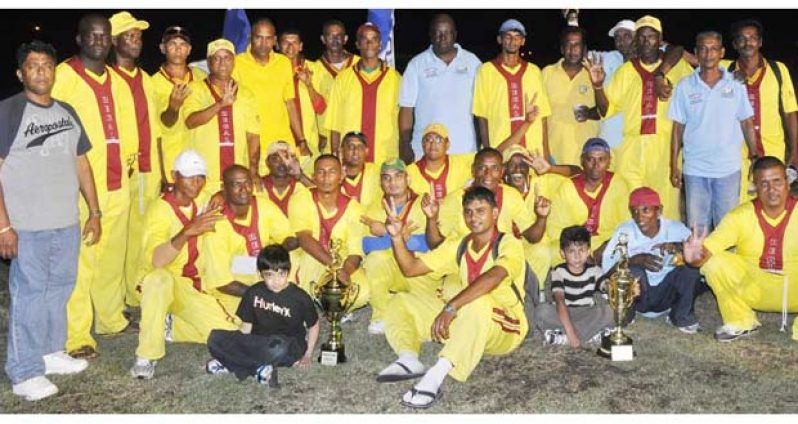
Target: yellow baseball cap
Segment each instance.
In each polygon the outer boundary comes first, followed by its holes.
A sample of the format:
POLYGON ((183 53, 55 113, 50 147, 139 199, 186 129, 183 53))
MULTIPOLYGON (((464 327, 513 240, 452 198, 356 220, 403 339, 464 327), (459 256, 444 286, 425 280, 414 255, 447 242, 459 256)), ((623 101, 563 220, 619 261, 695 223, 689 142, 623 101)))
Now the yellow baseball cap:
POLYGON ((209 43, 207 47, 207 53, 206 57, 211 57, 217 52, 221 50, 228 50, 231 54, 236 55, 235 48, 232 42, 228 40, 223 38, 219 38, 209 43))
POLYGON ((521 145, 515 144, 505 150, 502 155, 503 162, 506 163, 510 161, 514 155, 519 154, 525 154, 529 152, 521 145))
POLYGON ((447 128, 443 124, 437 123, 430 123, 424 130, 423 134, 424 136, 430 133, 434 133, 438 135, 443 138, 448 138, 449 136, 447 128))
POLYGON ((645 15, 637 20, 635 23, 635 30, 638 30, 644 27, 649 27, 661 33, 663 33, 661 23, 659 19, 650 15, 645 15))
POLYGON ((135 18, 127 11, 123 11, 115 14, 109 19, 111 26, 111 36, 116 36, 132 29, 146 30, 150 26, 148 22, 143 20, 138 20, 135 18))
POLYGON ((284 151, 290 154, 291 150, 291 146, 285 141, 280 140, 270 143, 267 149, 267 157, 268 157, 281 151, 284 151))

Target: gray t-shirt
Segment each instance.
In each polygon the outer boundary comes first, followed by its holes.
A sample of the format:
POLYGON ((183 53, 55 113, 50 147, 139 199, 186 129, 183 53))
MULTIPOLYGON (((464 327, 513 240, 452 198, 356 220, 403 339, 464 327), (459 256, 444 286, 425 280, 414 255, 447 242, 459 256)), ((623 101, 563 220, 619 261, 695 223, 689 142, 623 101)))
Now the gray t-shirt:
POLYGON ((0 173, 5 204, 12 225, 16 230, 35 231, 65 228, 79 223, 78 203, 79 199, 79 187, 75 157, 85 154, 91 146, 75 110, 66 103, 54 101, 48 106, 39 105, 30 101, 21 93, 0 102, 0 156, 4 161, 0 173))

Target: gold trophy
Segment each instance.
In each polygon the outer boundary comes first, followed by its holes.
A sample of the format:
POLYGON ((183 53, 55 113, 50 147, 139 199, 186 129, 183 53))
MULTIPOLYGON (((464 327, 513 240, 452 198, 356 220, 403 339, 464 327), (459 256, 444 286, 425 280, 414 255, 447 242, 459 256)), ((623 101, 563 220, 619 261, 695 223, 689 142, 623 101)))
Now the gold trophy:
POLYGON ((337 364, 346 362, 345 348, 342 339, 342 331, 340 323, 341 318, 353 305, 359 293, 359 286, 353 283, 347 284, 340 280, 338 276, 343 264, 341 257, 341 241, 333 238, 330 242, 330 250, 332 261, 318 282, 311 282, 311 290, 313 299, 331 325, 329 340, 322 345, 319 360, 323 365, 333 366, 337 364))
POLYGON ((625 361, 632 360, 635 355, 632 339, 623 333, 623 323, 628 311, 639 292, 639 278, 632 276, 628 262, 628 234, 622 233, 619 238, 619 242, 615 249, 614 253, 620 255, 620 260, 616 270, 608 279, 606 283, 609 305, 613 312, 613 316, 616 326, 610 334, 602 336, 601 345, 597 351, 597 355, 616 361, 625 361))

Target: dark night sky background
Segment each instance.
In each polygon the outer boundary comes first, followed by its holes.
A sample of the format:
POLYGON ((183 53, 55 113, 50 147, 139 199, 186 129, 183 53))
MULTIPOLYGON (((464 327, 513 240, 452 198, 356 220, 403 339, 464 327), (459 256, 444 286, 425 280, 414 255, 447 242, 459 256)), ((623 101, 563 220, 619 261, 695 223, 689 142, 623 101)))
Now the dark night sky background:
MULTIPOLYGON (((727 57, 735 57, 727 36, 730 23, 743 18, 756 18, 765 25, 764 56, 786 62, 794 79, 798 68, 798 32, 794 27, 798 10, 756 10, 746 9, 724 10, 685 10, 581 9, 580 25, 587 30, 589 49, 613 50, 613 43, 606 33, 621 18, 635 19, 647 13, 659 17, 663 23, 665 40, 692 48, 697 31, 713 29, 724 33, 727 57)), ((519 19, 530 33, 527 38, 526 50, 532 53, 532 61, 542 67, 559 59, 558 33, 565 24, 558 9, 444 10, 422 9, 397 9, 395 35, 397 67, 402 72, 410 58, 428 46, 427 24, 435 13, 443 11, 452 14, 458 26, 458 41, 463 47, 472 51, 484 61, 496 55, 499 50, 494 37, 502 20, 512 17, 519 19)), ((77 23, 86 10, 70 9, 65 10, 40 9, 36 10, 4 10, 0 38, 3 42, 0 53, 0 99, 19 91, 20 86, 14 74, 16 68, 15 51, 20 43, 36 38, 53 43, 62 61, 76 52, 75 38, 77 23), (38 24, 40 31, 33 30, 38 24)), ((158 48, 161 33, 167 26, 176 24, 188 27, 192 34, 194 47, 191 60, 198 60, 204 55, 206 44, 221 35, 225 10, 204 9, 194 10, 146 9, 129 9, 137 18, 149 21, 151 26, 144 34, 144 49, 141 60, 142 67, 151 73, 163 60, 158 48)), ((353 33, 357 26, 366 20, 367 9, 322 10, 314 9, 272 9, 266 10, 246 9, 251 22, 260 17, 269 17, 276 22, 278 31, 290 27, 299 29, 303 35, 306 57, 316 59, 322 50, 319 39, 322 21, 334 17, 346 23, 350 38, 347 48, 355 52, 353 33)), ((100 10, 103 15, 111 16, 117 10, 100 10)))

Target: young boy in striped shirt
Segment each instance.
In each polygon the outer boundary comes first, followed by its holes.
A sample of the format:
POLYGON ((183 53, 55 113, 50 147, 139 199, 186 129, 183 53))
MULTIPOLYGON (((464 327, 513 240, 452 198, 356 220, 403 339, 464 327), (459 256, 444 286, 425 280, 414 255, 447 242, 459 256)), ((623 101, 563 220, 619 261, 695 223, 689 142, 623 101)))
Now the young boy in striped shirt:
POLYGON ((535 308, 534 321, 543 334, 545 345, 569 345, 574 348, 601 341, 600 337, 604 330, 613 326, 612 313, 606 301, 596 293, 603 279, 601 266, 587 264, 590 253, 590 232, 583 226, 571 226, 562 230, 560 238, 560 252, 565 261, 551 270, 553 303, 544 303, 535 308))

